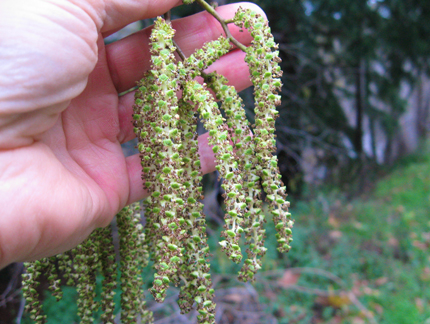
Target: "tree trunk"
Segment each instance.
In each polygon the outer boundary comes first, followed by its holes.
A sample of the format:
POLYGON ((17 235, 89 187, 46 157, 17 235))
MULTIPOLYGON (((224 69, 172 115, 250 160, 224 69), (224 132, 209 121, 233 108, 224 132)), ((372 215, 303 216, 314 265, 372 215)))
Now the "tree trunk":
POLYGON ((364 61, 361 57, 358 61, 359 62, 356 71, 356 87, 355 91, 356 111, 356 129, 354 141, 354 146, 356 151, 359 156, 362 155, 363 149, 363 144, 362 140, 363 134, 363 115, 365 107, 365 81, 366 83, 365 77, 366 69, 364 61))

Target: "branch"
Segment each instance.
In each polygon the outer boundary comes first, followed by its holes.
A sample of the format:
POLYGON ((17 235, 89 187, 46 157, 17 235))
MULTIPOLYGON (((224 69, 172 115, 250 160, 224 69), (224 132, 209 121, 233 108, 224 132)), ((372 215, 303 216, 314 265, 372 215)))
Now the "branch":
POLYGON ((204 0, 196 0, 197 3, 201 6, 216 19, 218 20, 222 27, 225 33, 227 38, 235 45, 240 49, 245 52, 246 52, 246 46, 241 43, 234 38, 231 33, 227 25, 229 23, 233 22, 233 19, 225 20, 215 11, 215 9, 204 0))

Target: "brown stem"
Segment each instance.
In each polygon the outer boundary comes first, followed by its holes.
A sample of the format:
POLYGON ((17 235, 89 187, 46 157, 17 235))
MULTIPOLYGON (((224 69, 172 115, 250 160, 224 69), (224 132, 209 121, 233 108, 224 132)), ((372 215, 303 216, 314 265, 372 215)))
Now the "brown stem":
POLYGON ((233 22, 231 19, 227 21, 222 18, 215 10, 215 9, 204 0, 196 0, 196 2, 200 5, 216 19, 219 21, 225 33, 227 38, 235 45, 240 49, 245 52, 246 52, 246 46, 241 43, 233 37, 227 25, 228 23, 233 22))
POLYGON ((176 47, 176 51, 183 62, 184 61, 186 60, 186 57, 182 50, 173 38, 172 41, 175 47, 176 47))
POLYGON ((171 12, 170 10, 168 11, 164 14, 164 18, 166 22, 166 23, 170 23, 171 21, 171 12))

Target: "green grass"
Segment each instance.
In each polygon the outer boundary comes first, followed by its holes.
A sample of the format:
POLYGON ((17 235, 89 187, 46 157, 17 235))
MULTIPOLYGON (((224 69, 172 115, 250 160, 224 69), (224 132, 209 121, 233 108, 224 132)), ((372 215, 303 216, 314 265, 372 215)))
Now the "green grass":
MULTIPOLYGON (((264 312, 277 317, 279 323, 371 323, 365 312, 370 312, 377 323, 430 323, 430 153, 422 153, 399 162, 392 171, 376 183, 373 191, 348 202, 339 192, 322 193, 316 198, 308 201, 292 202, 292 210, 295 220, 293 248, 288 255, 281 255, 275 250, 276 240, 269 220, 266 244, 269 248, 264 259, 264 265, 255 285, 264 312), (285 288, 278 282, 284 272, 292 268, 307 268, 306 272, 300 272, 296 282, 285 288), (337 282, 317 272, 322 269, 339 278, 337 282), (339 296, 340 291, 353 294, 358 300, 339 296), (306 292, 294 290, 305 287, 306 292)), ((76 307, 73 302, 77 295, 73 289, 65 290, 65 301, 56 304, 51 298, 45 298, 44 307, 50 318, 49 323, 63 323, 76 321, 76 307)), ((219 235, 210 238, 213 273, 224 277, 223 287, 242 285, 233 278, 241 266, 232 264, 223 254, 217 244, 219 235)), ((145 278, 151 277, 149 270, 145 278)))
MULTIPOLYGON (((308 202, 295 202, 292 211, 296 218, 293 249, 287 257, 278 258, 274 251, 270 249, 265 261, 267 267, 287 270, 290 267, 309 267, 326 270, 342 279, 345 284, 341 287, 317 275, 302 275, 295 285, 326 290, 342 288, 348 292, 353 292, 364 308, 371 312, 378 323, 430 323, 430 154, 426 153, 400 162, 388 175, 378 181, 373 191, 366 194, 366 198, 358 198, 351 201, 345 201, 340 193, 321 194, 318 198, 308 202)), ((270 312, 279 312, 275 307, 282 307, 286 317, 280 320, 281 324, 301 318, 291 310, 301 310, 315 321, 331 323, 336 317, 336 323, 356 323, 360 317, 366 319, 357 304, 347 299, 338 305, 334 302, 310 293, 299 293, 279 288, 272 279, 277 295, 276 306, 271 306, 270 312)), ((307 315, 296 323, 310 323, 310 319, 307 315)), ((269 241, 273 241, 273 232, 268 232, 269 241)), ((263 297, 265 288, 261 287, 261 294, 263 297)), ((260 301, 270 304, 264 297, 260 301)))

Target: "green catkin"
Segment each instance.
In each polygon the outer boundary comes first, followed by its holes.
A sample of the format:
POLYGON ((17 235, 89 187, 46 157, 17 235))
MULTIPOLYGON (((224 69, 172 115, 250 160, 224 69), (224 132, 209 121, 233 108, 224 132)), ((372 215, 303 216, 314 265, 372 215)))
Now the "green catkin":
POLYGON ((269 203, 269 210, 272 214, 277 232, 278 252, 288 252, 291 248, 289 244, 292 240, 292 230, 293 222, 288 211, 289 203, 286 199, 285 189, 280 178, 277 157, 272 155, 276 148, 276 141, 274 137, 275 123, 278 113, 276 106, 280 104, 280 96, 277 94, 281 87, 281 82, 280 78, 282 74, 279 64, 280 60, 276 45, 267 22, 263 17, 250 10, 239 8, 234 19, 237 26, 247 28, 253 38, 252 45, 247 48, 245 60, 249 66, 252 81, 254 86, 255 108, 255 117, 254 138, 256 146, 256 154, 258 161, 258 169, 262 182, 262 186, 266 194, 266 199, 269 203))
POLYGON ((247 206, 244 219, 244 230, 246 238, 246 242, 249 247, 247 250, 248 257, 239 273, 239 279, 243 281, 255 280, 254 274, 261 268, 261 257, 264 256, 266 249, 264 245, 265 232, 264 225, 265 221, 265 216, 261 209, 262 202, 259 195, 261 191, 259 177, 255 168, 256 163, 255 146, 243 107, 243 103, 233 86, 227 86, 228 82, 226 78, 216 73, 210 73, 205 79, 209 88, 213 90, 216 95, 216 98, 222 102, 221 110, 224 110, 226 117, 226 122, 229 128, 230 137, 235 147, 241 170, 244 181, 242 190, 245 192, 245 199, 247 206))
POLYGON ((73 252, 74 256, 74 264, 73 264, 77 279, 78 305, 78 315, 81 319, 80 324, 89 324, 94 322, 93 314, 97 310, 99 305, 96 301, 96 274, 99 267, 98 250, 98 242, 94 238, 98 235, 93 232, 89 238, 75 248, 73 252))
POLYGON ((52 257, 48 258, 42 259, 45 264, 44 274, 47 278, 49 285, 48 289, 52 292, 53 297, 55 297, 57 301, 61 300, 62 296, 62 292, 60 286, 60 281, 61 281, 58 277, 58 273, 56 263, 56 257, 52 257))
POLYGON ((208 143, 213 146, 213 150, 216 158, 216 168, 224 180, 222 187, 225 192, 225 206, 226 210, 224 230, 221 235, 226 239, 219 243, 230 259, 239 264, 242 257, 238 241, 243 231, 242 225, 243 221, 243 213, 246 206, 244 193, 236 188, 238 184, 244 185, 238 170, 238 162, 232 145, 229 144, 228 126, 226 125, 217 105, 209 91, 195 81, 188 81, 184 88, 183 98, 192 102, 197 105, 198 112, 204 123, 205 128, 209 131, 209 136, 208 143))
POLYGON ((153 197, 158 196, 160 200, 160 212, 159 216, 162 239, 158 243, 160 251, 154 282, 151 292, 156 300, 160 303, 164 300, 169 283, 178 284, 177 269, 178 269, 185 232, 179 222, 180 215, 183 207, 177 203, 183 189, 181 178, 181 162, 179 150, 180 142, 180 135, 177 129, 178 113, 178 105, 176 91, 179 90, 177 71, 173 52, 177 49, 173 46, 174 29, 162 19, 158 18, 152 31, 151 38, 151 55, 152 68, 151 72, 154 79, 154 86, 158 89, 152 92, 154 103, 152 114, 155 121, 152 126, 156 133, 153 139, 155 143, 155 148, 159 149, 153 162, 158 168, 155 182, 151 183, 150 188, 153 197), (163 172, 167 168, 171 171, 163 172))
POLYGON ((186 80, 194 79, 196 76, 200 76, 202 71, 209 67, 210 65, 222 56, 226 54, 230 51, 231 47, 230 41, 221 35, 217 40, 205 43, 201 49, 198 49, 183 62, 179 62, 184 66, 179 65, 180 78, 180 82, 183 84, 186 80))
POLYGON ((102 312, 101 319, 104 324, 113 324, 115 316, 114 314, 115 304, 114 300, 116 285, 117 287, 117 272, 115 258, 115 253, 114 249, 111 224, 106 227, 98 230, 99 235, 98 239, 100 243, 98 252, 101 265, 101 273, 103 277, 101 299, 104 303, 101 303, 102 312))
POLYGON ((30 318, 37 324, 45 324, 47 320, 47 316, 43 314, 42 306, 40 302, 40 297, 37 291, 37 287, 41 284, 38 280, 40 275, 44 270, 45 266, 43 259, 32 262, 24 262, 25 269, 25 273, 23 275, 23 284, 22 292, 23 290, 23 295, 26 301, 26 311, 30 313, 30 318))
POLYGON ((198 153, 198 146, 196 128, 196 119, 191 105, 182 101, 180 104, 179 114, 180 118, 179 122, 179 126, 181 130, 183 159, 183 180, 188 192, 184 197, 184 221, 188 236, 186 240, 184 248, 183 259, 180 270, 180 275, 184 282, 182 284, 178 303, 183 313, 186 313, 190 311, 195 301, 197 305, 198 317, 198 323, 214 323, 215 309, 214 297, 210 274, 210 266, 206 259, 209 253, 209 248, 207 243, 205 219, 202 211, 204 206, 198 201, 203 198, 201 193, 202 189, 200 182, 201 178, 200 171, 200 164, 195 162, 200 160, 198 153))
POLYGON ((120 240, 119 244, 120 264, 121 275, 120 279, 121 285, 121 323, 126 324, 136 324, 139 317, 142 323, 153 323, 152 312, 146 310, 143 288, 142 271, 142 265, 146 265, 147 252, 144 245, 144 239, 143 228, 140 222, 140 208, 138 204, 134 204, 124 208, 117 214, 117 224, 120 240))
POLYGON ((72 257, 71 251, 67 251, 56 256, 57 259, 59 272, 62 273, 67 285, 70 286, 74 286, 75 284, 74 280, 73 279, 72 269, 73 269, 72 261, 73 255, 72 257))
MULTIPOLYGON (((156 121, 153 115, 153 97, 152 92, 158 90, 154 84, 154 77, 149 71, 138 83, 138 87, 135 93, 134 116, 133 114, 134 131, 137 137, 139 143, 137 147, 140 154, 142 170, 142 180, 146 188, 150 189, 151 185, 157 181, 156 177, 158 173, 158 167, 154 162, 157 158, 156 156, 158 151, 163 150, 156 145, 155 138, 156 133, 153 126, 156 121)), ((161 209, 159 198, 149 196, 145 202, 145 213, 146 221, 144 230, 145 234, 145 244, 149 251, 150 256, 156 263, 159 253, 157 244, 161 239, 159 212, 161 209)))

